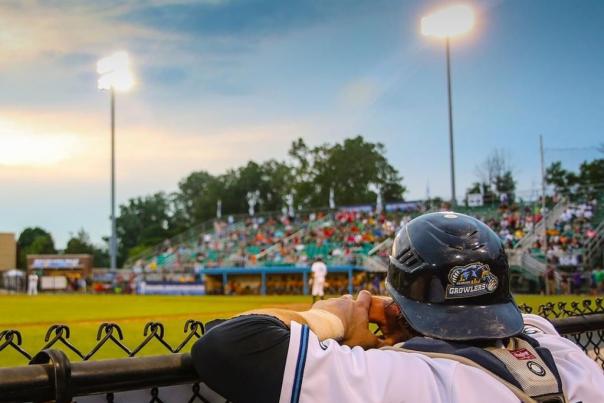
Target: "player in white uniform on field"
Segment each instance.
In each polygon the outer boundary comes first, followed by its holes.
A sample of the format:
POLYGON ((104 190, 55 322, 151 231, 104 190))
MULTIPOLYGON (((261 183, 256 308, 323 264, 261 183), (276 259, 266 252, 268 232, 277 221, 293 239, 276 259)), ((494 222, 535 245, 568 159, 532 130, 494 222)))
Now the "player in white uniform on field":
POLYGON ((31 273, 28 277, 28 295, 37 295, 38 293, 38 283, 39 277, 36 273, 31 273))
POLYGON ((312 288, 311 292, 313 299, 313 304, 317 298, 323 299, 324 295, 325 280, 327 273, 327 267, 320 256, 315 261, 311 266, 312 280, 312 288))
POLYGON ((483 403, 488 402, 604 403, 604 375, 601 368, 574 343, 560 336, 547 320, 534 315, 521 315, 509 291, 509 267, 500 239, 492 230, 476 219, 456 213, 431 213, 412 220, 401 230, 394 241, 386 284, 392 298, 372 296, 368 291, 361 291, 356 299, 349 295, 318 302, 308 311, 298 312, 280 309, 255 310, 215 325, 192 348, 193 361, 201 380, 231 402, 313 402, 414 403, 435 402, 483 403), (377 336, 369 330, 369 323, 377 324, 383 335, 377 336))

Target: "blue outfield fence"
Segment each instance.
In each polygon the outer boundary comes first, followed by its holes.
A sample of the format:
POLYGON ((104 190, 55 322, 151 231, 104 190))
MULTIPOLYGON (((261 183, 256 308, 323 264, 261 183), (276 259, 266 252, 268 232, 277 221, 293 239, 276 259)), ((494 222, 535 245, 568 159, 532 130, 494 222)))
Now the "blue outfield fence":
MULTIPOLYGON (((87 403, 110 402, 148 402, 152 403, 169 402, 226 402, 223 398, 198 381, 188 350, 194 341, 202 337, 205 330, 204 323, 190 319, 184 325, 181 342, 173 345, 167 341, 164 326, 158 322, 148 322, 143 329, 144 340, 133 347, 128 346, 121 328, 117 323, 103 323, 99 325, 95 346, 89 351, 83 351, 70 342, 71 332, 68 326, 58 324, 50 327, 44 336, 45 343, 42 351, 28 352, 22 346, 22 334, 17 328, 0 331, 0 354, 17 353, 22 357, 24 366, 0 368, 0 402, 53 401, 60 403, 80 402, 87 403), (96 353, 110 345, 116 346, 127 358, 104 360, 94 360, 96 353), (167 354, 162 356, 138 357, 150 343, 158 343, 165 348, 167 354), (70 361, 64 352, 72 352, 82 360, 70 361)), ((540 306, 535 310, 525 304, 519 308, 527 313, 534 313, 550 319, 560 334, 576 343, 604 369, 604 307, 602 299, 569 303, 549 303, 540 306)))

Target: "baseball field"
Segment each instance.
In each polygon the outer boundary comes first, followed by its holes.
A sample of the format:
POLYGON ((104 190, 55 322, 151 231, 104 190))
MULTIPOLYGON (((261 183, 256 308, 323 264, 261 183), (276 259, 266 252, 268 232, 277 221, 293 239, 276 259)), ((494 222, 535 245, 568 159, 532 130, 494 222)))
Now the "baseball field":
MULTIPOLYGON (((99 325, 104 322, 112 322, 118 324, 123 332, 123 343, 132 350, 145 338, 143 333, 146 322, 162 322, 165 327, 164 339, 172 346, 178 346, 186 335, 183 331, 186 320, 191 319, 206 322, 213 319, 229 317, 239 312, 261 307, 279 306, 300 310, 306 309, 310 306, 311 298, 307 296, 218 296, 192 297, 164 296, 104 295, 41 295, 30 297, 23 295, 0 295, 0 332, 11 329, 19 330, 23 339, 21 346, 26 352, 35 353, 45 345, 44 337, 48 328, 55 324, 63 324, 70 327, 69 341, 85 354, 91 351, 97 342, 96 338, 99 325)), ((557 302, 562 301, 583 300, 584 296, 556 296, 520 295, 515 298, 519 304, 525 303, 534 307, 547 301, 557 302)), ((27 359, 9 346, 0 351, 0 366, 26 365, 27 359)), ((94 355, 94 359, 125 357, 125 352, 108 342, 94 355)), ((168 353, 167 349, 157 340, 152 340, 138 355, 154 355, 168 353)), ((79 359, 75 353, 68 352, 70 359, 79 359)), ((188 352, 192 341, 182 349, 188 352)), ((4 340, 0 340, 0 348, 2 348, 4 340)))

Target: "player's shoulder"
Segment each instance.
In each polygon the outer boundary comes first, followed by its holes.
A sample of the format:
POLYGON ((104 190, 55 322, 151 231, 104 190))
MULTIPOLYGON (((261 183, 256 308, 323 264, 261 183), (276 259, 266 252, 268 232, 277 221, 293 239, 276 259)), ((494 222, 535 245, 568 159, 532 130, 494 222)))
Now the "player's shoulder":
POLYGON ((533 335, 547 334, 559 336, 558 332, 557 332, 552 323, 548 320, 540 316, 532 314, 522 314, 523 318, 524 326, 523 333, 530 336, 533 335))
POLYGON ((554 358, 559 357, 568 353, 581 353, 576 355, 582 358, 587 357, 576 343, 560 335, 549 320, 539 316, 530 314, 523 314, 524 324, 523 334, 532 338, 538 342, 543 347, 547 348, 554 356, 554 358))

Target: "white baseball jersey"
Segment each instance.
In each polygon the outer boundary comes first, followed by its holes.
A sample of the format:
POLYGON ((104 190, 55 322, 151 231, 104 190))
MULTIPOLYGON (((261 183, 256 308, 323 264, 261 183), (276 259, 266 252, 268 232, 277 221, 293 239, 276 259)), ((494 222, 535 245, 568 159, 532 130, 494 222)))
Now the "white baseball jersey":
MULTIPOLYGON (((359 347, 340 346, 335 340, 320 341, 307 326, 292 322, 290 342, 279 402, 287 403, 306 402, 325 402, 402 403, 433 402, 483 403, 487 401, 501 403, 511 402, 518 403, 518 399, 510 390, 483 370, 444 358, 430 358, 419 353, 405 353, 398 351, 372 349, 366 351, 359 347)), ((538 341, 540 345, 550 350, 554 358, 561 378, 563 391, 569 403, 604 403, 604 374, 601 368, 571 341, 561 337, 547 320, 534 315, 524 315, 525 332, 538 341)))
POLYGON ((325 278, 327 273, 327 266, 322 261, 317 261, 312 264, 311 270, 314 275, 313 277, 311 294, 314 296, 318 296, 323 297, 324 295, 325 278))
POLYGON ((311 271, 314 275, 314 279, 319 281, 324 280, 327 273, 327 267, 324 262, 318 261, 313 263, 311 267, 311 271))

